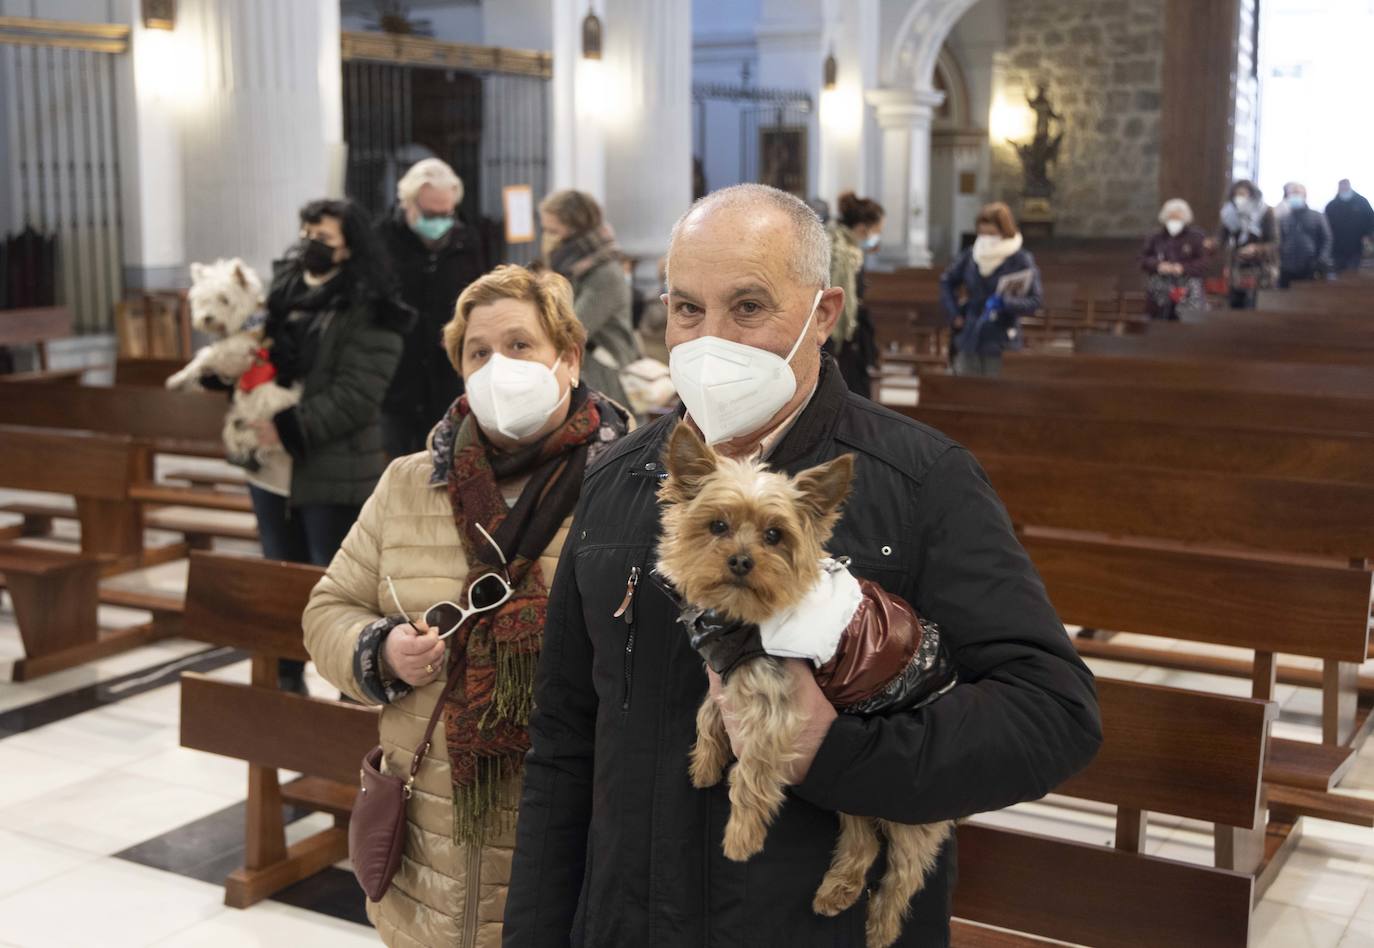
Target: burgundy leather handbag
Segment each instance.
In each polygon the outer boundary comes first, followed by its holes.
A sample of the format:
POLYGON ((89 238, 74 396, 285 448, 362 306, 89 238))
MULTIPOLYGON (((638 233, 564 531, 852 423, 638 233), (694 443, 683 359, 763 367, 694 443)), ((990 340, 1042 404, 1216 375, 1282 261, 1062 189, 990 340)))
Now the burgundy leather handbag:
POLYGON ((384 753, 380 743, 365 755, 360 767, 360 788, 354 803, 349 826, 349 856, 357 879, 369 900, 378 902, 388 889, 400 865, 406 838, 406 805, 412 794, 416 775, 430 746, 433 733, 447 699, 457 682, 462 680, 461 674, 447 685, 435 705, 422 740, 412 759, 406 780, 381 771, 384 753))

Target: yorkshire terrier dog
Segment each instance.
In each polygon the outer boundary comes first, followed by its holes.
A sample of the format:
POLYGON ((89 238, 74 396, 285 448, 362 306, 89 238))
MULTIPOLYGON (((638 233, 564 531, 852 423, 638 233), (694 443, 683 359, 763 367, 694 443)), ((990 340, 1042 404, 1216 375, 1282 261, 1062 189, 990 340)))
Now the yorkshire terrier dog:
MULTIPOLYGON (((667 477, 660 490, 663 526, 656 573, 680 604, 695 647, 721 675, 723 693, 737 722, 738 763, 729 772, 730 813, 722 845, 727 858, 742 862, 762 850, 768 827, 779 812, 804 721, 794 702, 784 661, 764 649, 781 616, 806 614, 802 624, 825 625, 823 601, 838 598, 827 590, 820 601, 813 598, 828 576, 842 581, 833 587, 854 597, 849 610, 833 626, 844 627, 862 595, 858 582, 824 552, 853 482, 854 458, 847 454, 790 478, 756 462, 721 458, 682 422, 670 437, 665 460, 667 477)), ((880 852, 879 831, 887 839, 887 870, 868 910, 868 948, 886 948, 898 938, 912 897, 921 889, 953 824, 907 825, 839 813, 840 834, 832 861, 812 903, 816 913, 832 917, 855 904, 864 890, 866 875, 880 852)), ((882 698, 898 695, 897 707, 913 708, 911 683, 947 674, 947 660, 937 661, 938 631, 909 613, 912 627, 927 631, 925 643, 902 653, 902 665, 864 707, 846 706, 839 710, 857 713, 892 709, 882 698)), ((719 704, 708 695, 697 713, 697 740, 690 754, 689 777, 696 788, 719 784, 732 753, 719 704)), ((926 701, 950 685, 952 680, 928 691, 926 701)), ((830 645, 842 651, 837 628, 830 645)))

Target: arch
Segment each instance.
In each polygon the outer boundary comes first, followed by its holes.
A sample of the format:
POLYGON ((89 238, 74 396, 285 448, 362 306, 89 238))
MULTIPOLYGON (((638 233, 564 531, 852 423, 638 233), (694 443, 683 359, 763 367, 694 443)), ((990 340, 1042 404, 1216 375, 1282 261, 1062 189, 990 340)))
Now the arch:
POLYGON ((936 125, 942 128, 962 129, 971 126, 971 104, 966 75, 962 64, 947 43, 941 46, 931 84, 936 90, 945 94, 945 99, 935 115, 936 125))
POLYGON ((895 88, 932 89, 937 64, 946 40, 959 20, 979 0, 913 0, 898 28, 886 61, 884 72, 884 85, 895 88))

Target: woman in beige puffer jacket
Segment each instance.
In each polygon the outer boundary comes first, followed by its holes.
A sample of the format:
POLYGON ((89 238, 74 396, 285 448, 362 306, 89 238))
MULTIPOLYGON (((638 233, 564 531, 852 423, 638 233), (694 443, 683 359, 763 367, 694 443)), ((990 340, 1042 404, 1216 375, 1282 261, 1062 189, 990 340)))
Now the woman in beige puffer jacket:
MULTIPOLYGON (((528 448, 589 404, 600 411, 601 423, 590 442, 592 457, 628 427, 624 411, 576 384, 585 334, 572 312, 570 287, 556 274, 534 276, 520 268, 502 267, 470 286, 459 299, 457 315, 444 334, 454 364, 471 381, 493 352, 552 366, 564 396, 544 427, 526 439, 509 438, 481 415, 492 403, 476 395, 477 407, 470 412, 465 396, 435 430, 429 451, 397 459, 387 469, 310 600, 303 617, 305 643, 321 674, 348 696, 367 704, 381 704, 380 735, 386 773, 405 773, 445 686, 444 641, 430 643, 434 651, 415 660, 388 649, 392 637, 426 642, 406 620, 421 618, 434 603, 450 600, 467 605, 469 565, 450 501, 447 474, 462 424, 477 424, 489 454, 528 448), (391 587, 405 616, 397 615, 391 587), (528 304, 512 310, 510 301, 528 304)), ((407 803, 408 834, 400 868, 380 902, 368 902, 368 914, 384 942, 393 948, 498 948, 510 868, 518 787, 512 779, 497 794, 504 802, 487 822, 482 844, 468 845, 455 833, 453 781, 442 716, 407 803)), ((551 583, 571 520, 570 514, 557 529, 538 561, 545 583, 551 583)), ((515 504, 526 477, 517 476, 496 482, 508 507, 515 504)))

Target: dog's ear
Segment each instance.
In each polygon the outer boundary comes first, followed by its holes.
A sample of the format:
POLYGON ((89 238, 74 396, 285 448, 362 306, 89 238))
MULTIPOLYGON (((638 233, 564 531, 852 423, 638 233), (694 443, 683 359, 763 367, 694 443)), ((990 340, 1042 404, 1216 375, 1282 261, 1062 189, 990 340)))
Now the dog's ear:
POLYGON ((207 268, 204 264, 197 262, 190 263, 190 271, 192 282, 200 282, 205 276, 207 268))
POLYGON ((852 454, 845 454, 819 466, 804 471, 797 475, 794 484, 801 494, 804 507, 813 518, 822 522, 835 516, 840 506, 849 495, 854 475, 854 462, 852 454))
POLYGON ((242 260, 236 258, 234 261, 234 269, 233 273, 235 281, 244 289, 249 289, 249 282, 244 270, 244 266, 242 260))
POLYGON ((702 440, 685 421, 680 421, 670 437, 664 456, 664 462, 669 478, 661 492, 665 502, 676 503, 688 501, 698 493, 703 480, 711 475, 717 468, 717 455, 702 440))

